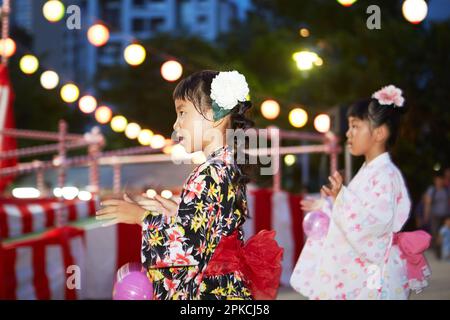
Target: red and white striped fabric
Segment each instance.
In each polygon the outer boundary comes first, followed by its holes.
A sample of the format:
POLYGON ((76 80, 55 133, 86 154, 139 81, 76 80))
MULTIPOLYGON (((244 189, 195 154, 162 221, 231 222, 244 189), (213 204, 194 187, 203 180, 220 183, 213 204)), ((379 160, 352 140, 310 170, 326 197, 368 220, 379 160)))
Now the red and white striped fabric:
POLYGON ((128 262, 140 262, 141 231, 139 226, 119 225, 103 227, 97 222, 92 222, 76 228, 68 226, 51 230, 29 240, 11 242, 7 244, 3 244, 0 249, 0 299, 18 299, 23 300, 46 299, 111 299, 114 279, 118 268, 128 262), (70 288, 66 282, 72 283, 73 266, 76 266, 80 276, 80 288, 70 288))
POLYGON ((54 198, 36 199, 26 199, 0 198, 0 238, 6 239, 25 235, 29 233, 42 231, 48 228, 56 226, 57 218, 57 210, 61 208, 62 221, 74 221, 91 216, 95 216, 96 209, 98 200, 94 199, 89 201, 73 200, 68 200, 60 201, 54 198))
MULTIPOLYGON (((4 245, 0 255, 0 289, 3 287, 3 297, 0 290, 0 298, 21 299, 111 299, 114 278, 118 269, 127 262, 140 262, 141 230, 139 226, 121 224, 104 227, 93 219, 89 223, 79 224, 77 229, 66 227, 53 230, 33 239, 4 245), (81 271, 81 290, 70 290, 65 286, 68 275, 64 272, 72 264, 78 265, 81 271)), ((283 268, 281 280, 281 284, 288 285, 290 276, 303 245, 302 220, 302 213, 299 206, 300 197, 283 192, 275 193, 271 190, 249 190, 248 202, 251 218, 243 226, 247 238, 263 229, 272 229, 277 232, 276 238, 280 246, 284 248, 283 268)))
MULTIPOLYGON (((4 129, 10 129, 15 128, 13 109, 14 94, 13 93, 9 77, 7 66, 3 65, 0 65, 0 131, 4 129)), ((0 153, 6 151, 16 149, 16 140, 12 137, 0 135, 0 153)), ((2 168, 15 166, 17 162, 17 158, 12 158, 10 159, 0 160, 0 169, 2 168)), ((7 185, 12 181, 12 177, 2 177, 0 180, 0 192, 2 192, 7 185)))
POLYGON ((288 193, 283 191, 275 192, 270 189, 257 189, 248 191, 248 206, 250 218, 244 225, 244 230, 246 239, 264 229, 276 231, 276 239, 278 243, 284 250, 282 266, 281 284, 288 286, 290 277, 302 249, 304 241, 304 237, 302 225, 303 219, 303 213, 300 207, 301 196, 288 193))
MULTIPOLYGON (((1 245, 0 252, 0 298, 25 300, 36 299, 70 299, 83 298, 81 290, 72 290, 66 285, 68 276, 67 271, 69 267, 74 265, 78 266, 81 275, 85 274, 85 253, 84 234, 83 230, 71 227, 63 227, 52 230, 32 239, 1 245)), ((84 280, 82 275, 80 283, 84 280)))

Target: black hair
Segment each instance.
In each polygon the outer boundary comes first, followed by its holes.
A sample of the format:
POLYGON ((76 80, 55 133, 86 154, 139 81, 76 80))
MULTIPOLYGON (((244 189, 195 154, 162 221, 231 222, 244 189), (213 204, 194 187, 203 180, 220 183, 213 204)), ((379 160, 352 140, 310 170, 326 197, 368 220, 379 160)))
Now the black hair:
POLYGON ((445 178, 445 175, 444 170, 438 170, 433 172, 433 177, 436 178, 445 178))
MULTIPOLYGON (((205 112, 212 107, 212 100, 210 96, 211 90, 211 85, 213 80, 219 73, 218 71, 204 70, 199 72, 195 73, 180 81, 173 92, 173 100, 177 99, 189 101, 193 104, 197 111, 208 121, 214 121, 211 119, 206 119, 205 112)), ((248 162, 248 158, 247 154, 243 152, 243 148, 245 148, 246 142, 239 139, 234 138, 233 145, 234 151, 235 164, 237 171, 232 180, 232 184, 238 186, 236 189, 236 203, 238 208, 242 214, 249 214, 243 201, 246 190, 246 185, 250 180, 248 173, 250 169, 248 162), (245 161, 242 165, 241 161, 237 161, 237 155, 245 154, 245 161)), ((254 126, 254 122, 247 117, 248 110, 253 106, 250 101, 239 102, 231 111, 230 116, 230 127, 234 130, 246 130, 254 126)))
POLYGON ((357 102, 350 106, 347 112, 347 117, 354 117, 363 120, 368 120, 372 128, 377 128, 383 125, 386 125, 389 131, 389 136, 386 143, 387 148, 392 148, 395 144, 399 132, 401 117, 407 110, 405 106, 401 107, 395 107, 392 105, 380 105, 376 99, 364 99, 357 102))

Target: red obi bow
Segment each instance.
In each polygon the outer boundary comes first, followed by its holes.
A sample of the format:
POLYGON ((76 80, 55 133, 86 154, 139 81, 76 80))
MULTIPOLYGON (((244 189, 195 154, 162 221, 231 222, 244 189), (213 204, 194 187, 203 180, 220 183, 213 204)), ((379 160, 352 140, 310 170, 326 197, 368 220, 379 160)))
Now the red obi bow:
POLYGON ((223 237, 219 243, 205 271, 204 276, 211 276, 222 275, 238 271, 240 271, 244 276, 245 281, 254 298, 258 300, 276 299, 281 273, 281 261, 283 253, 283 249, 279 247, 275 239, 275 231, 262 230, 256 235, 252 237, 243 245, 242 241, 238 239, 238 232, 234 231, 231 235, 223 237))

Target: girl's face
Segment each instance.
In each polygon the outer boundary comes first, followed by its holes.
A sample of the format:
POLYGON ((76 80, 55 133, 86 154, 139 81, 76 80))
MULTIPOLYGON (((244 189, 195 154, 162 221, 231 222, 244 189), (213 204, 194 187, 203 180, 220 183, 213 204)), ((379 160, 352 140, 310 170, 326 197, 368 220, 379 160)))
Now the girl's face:
POLYGON ((351 154, 355 156, 359 156, 367 154, 372 146, 375 144, 376 140, 369 123, 369 121, 350 116, 348 120, 349 128, 346 133, 347 141, 347 146, 351 154))
POLYGON ((207 119, 212 119, 212 110, 208 109, 203 115, 198 112, 193 103, 187 100, 175 99, 175 106, 177 117, 176 121, 173 126, 174 129, 179 142, 185 148, 186 152, 191 153, 204 150, 209 143, 215 139, 219 138, 219 139, 223 138, 223 133, 215 124, 213 121, 207 119))

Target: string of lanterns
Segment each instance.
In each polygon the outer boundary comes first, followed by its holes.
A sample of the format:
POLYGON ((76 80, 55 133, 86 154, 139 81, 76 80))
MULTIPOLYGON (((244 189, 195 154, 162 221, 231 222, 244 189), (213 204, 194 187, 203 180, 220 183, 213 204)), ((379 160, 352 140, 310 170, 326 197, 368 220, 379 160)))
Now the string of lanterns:
MULTIPOLYGON (((98 106, 95 97, 87 95, 80 98, 78 103, 80 110, 84 113, 91 113, 95 111, 95 119, 102 124, 110 123, 113 132, 124 132, 129 139, 136 139, 143 145, 153 145, 164 147, 166 140, 163 136, 154 134, 151 130, 141 128, 139 124, 128 121, 124 116, 120 115, 113 116, 111 109, 107 106, 98 106)), ((110 35, 109 30, 104 24, 96 23, 88 29, 87 38, 92 45, 99 47, 104 45, 108 42, 110 35)), ((145 61, 147 54, 145 48, 137 43, 132 43, 125 48, 123 56, 126 62, 132 66, 138 66, 145 61)), ((298 68, 302 70, 309 70, 313 65, 320 66, 324 62, 316 53, 307 51, 294 53, 293 58, 297 63, 298 68)), ((182 76, 183 68, 177 60, 168 60, 162 64, 160 72, 163 78, 170 82, 176 81, 182 76)), ((44 3, 43 10, 45 18, 51 22, 59 21, 64 15, 64 6, 59 0, 51 0, 44 3)), ((270 99, 261 103, 261 113, 266 119, 273 120, 280 115, 280 106, 277 101, 270 99)), ((298 128, 305 126, 308 120, 308 113, 303 108, 295 108, 289 112, 289 122, 293 127, 298 128)), ((64 102, 72 103, 78 100, 80 93, 78 87, 71 82, 62 86, 60 93, 64 102)), ((25 55, 20 61, 21 70, 26 74, 33 74, 39 69, 39 61, 34 55, 25 55)), ((59 78, 56 72, 49 70, 41 74, 41 85, 48 90, 56 88, 59 83, 59 78)), ((322 114, 316 117, 314 121, 315 128, 320 132, 327 132, 330 127, 330 120, 328 115, 322 114)), ((16 50, 14 41, 9 38, 6 42, 6 52, 11 56, 16 50)), ((303 37, 309 36, 309 30, 305 29, 301 31, 303 37)), ((347 1, 349 6, 356 1, 347 1)), ((410 1, 420 1, 418 0, 406 0, 410 1)))
MULTIPOLYGON (((413 24, 418 24, 423 21, 426 17, 428 12, 428 6, 425 0, 405 0, 402 5, 402 12, 405 19, 409 22, 413 24)), ((349 7, 354 4, 357 0, 337 0, 337 2, 346 7, 349 7)))

